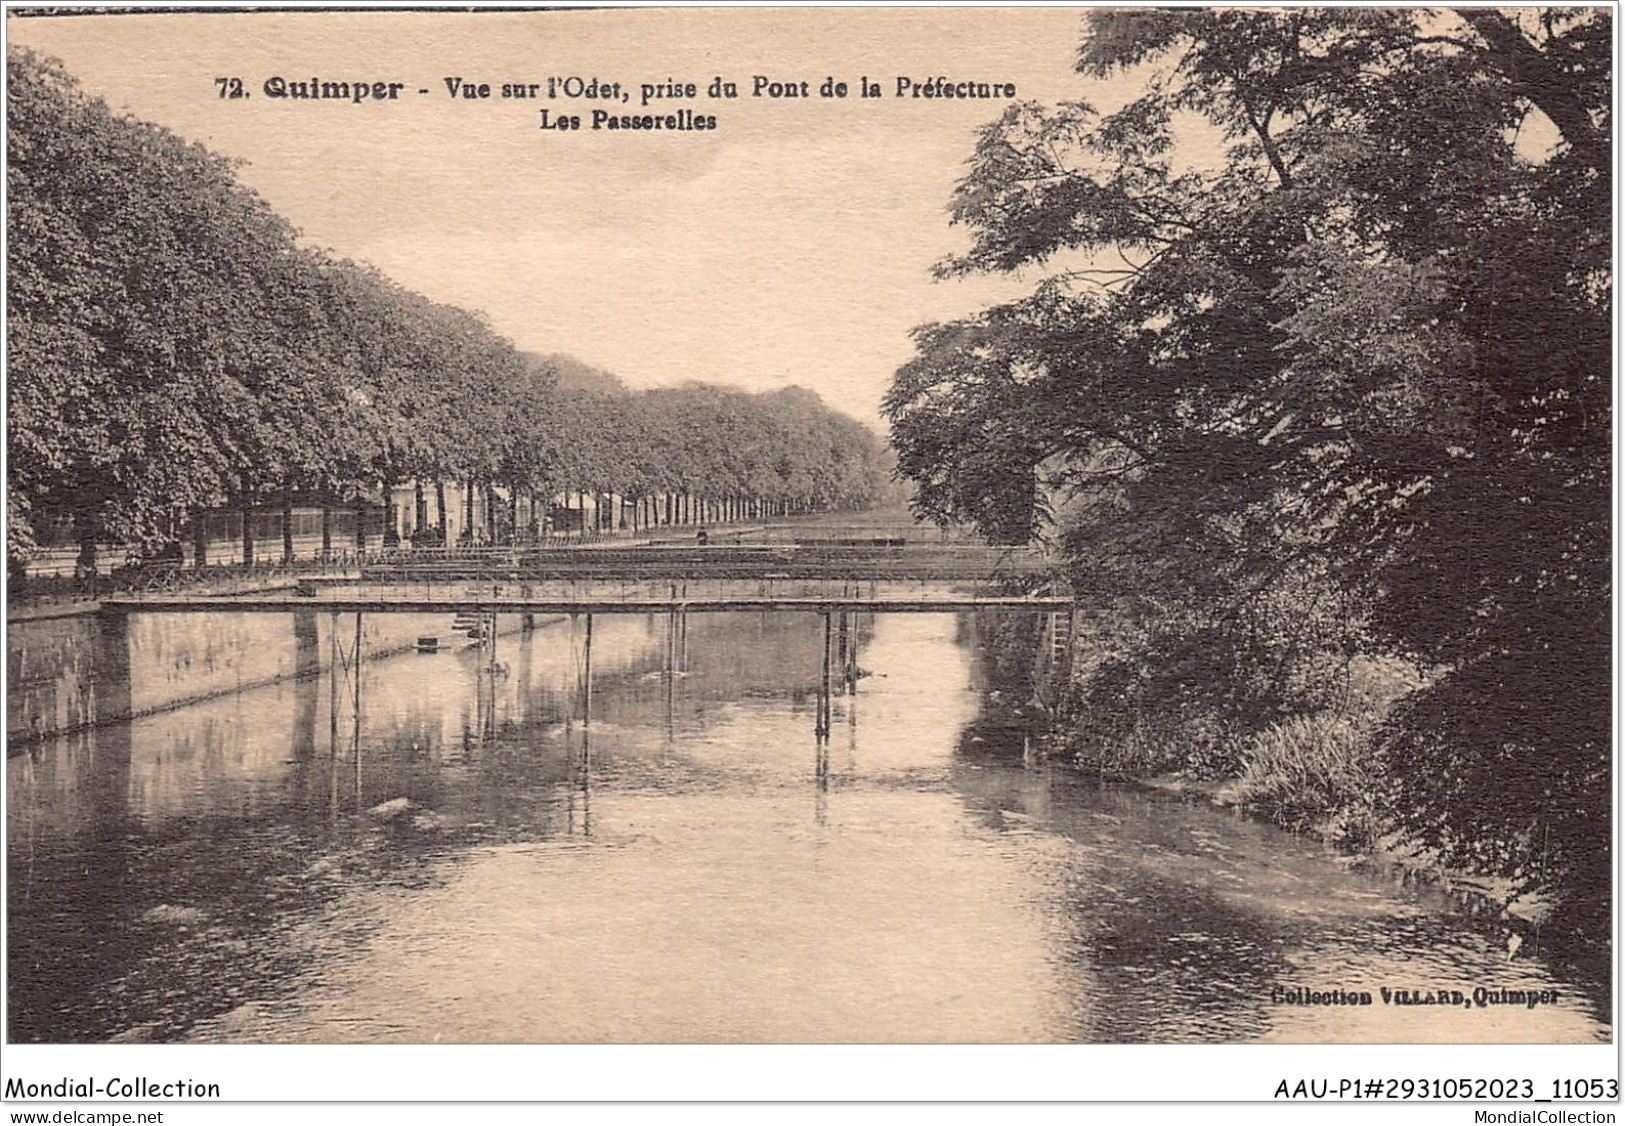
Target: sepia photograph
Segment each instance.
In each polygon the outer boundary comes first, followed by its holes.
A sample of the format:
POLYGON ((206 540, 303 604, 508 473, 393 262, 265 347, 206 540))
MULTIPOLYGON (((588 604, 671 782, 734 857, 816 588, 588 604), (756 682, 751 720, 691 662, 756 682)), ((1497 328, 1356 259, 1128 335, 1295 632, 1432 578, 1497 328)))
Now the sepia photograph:
POLYGON ((1613 423, 1612 7, 140 7, 6 5, 4 1098, 9 1104, 606 1098, 563 1076, 660 1051, 664 1077, 623 1078, 625 1097, 1616 1102, 1613 423), (294 1078, 222 1046, 320 1046, 322 1067, 294 1078), (949 1054, 949 1046, 1069 1048, 1066 1057, 949 1054), (948 1061, 1032 1060, 1041 1077, 948 1061), (771 1064, 741 1069, 741 1045, 775 1046, 771 1064))

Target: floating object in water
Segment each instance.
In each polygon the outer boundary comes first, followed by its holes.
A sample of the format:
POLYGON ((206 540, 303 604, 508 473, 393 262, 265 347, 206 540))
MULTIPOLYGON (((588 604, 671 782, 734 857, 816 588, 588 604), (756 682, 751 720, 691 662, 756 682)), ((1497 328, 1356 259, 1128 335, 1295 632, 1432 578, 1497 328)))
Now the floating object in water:
POLYGON ((110 1037, 108 1043, 146 1043, 155 1040, 160 1030, 160 1025, 155 1022, 143 1023, 124 1030, 110 1037))
POLYGON ((368 810, 369 815, 381 821, 391 821, 420 807, 406 797, 398 797, 378 804, 368 810))
POLYGON ((416 650, 421 653, 435 653, 439 651, 441 647, 439 636, 420 636, 416 642, 416 650))
POLYGON ((145 911, 141 917, 142 922, 177 925, 194 925, 204 920, 204 914, 199 908, 162 904, 145 911))
POLYGON ((1511 932, 1506 940, 1507 960, 1512 960, 1517 954, 1524 942, 1522 936, 1516 932, 1511 932))

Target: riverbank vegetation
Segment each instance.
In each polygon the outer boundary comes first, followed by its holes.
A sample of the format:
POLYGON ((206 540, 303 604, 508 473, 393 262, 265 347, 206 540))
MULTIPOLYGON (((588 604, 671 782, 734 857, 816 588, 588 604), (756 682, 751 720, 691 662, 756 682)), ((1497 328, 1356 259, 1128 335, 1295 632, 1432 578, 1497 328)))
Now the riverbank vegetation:
POLYGON ((972 241, 941 273, 1037 273, 1032 295, 955 323, 924 326, 886 401, 901 470, 917 484, 916 511, 942 521, 968 521, 1003 543, 1053 535, 1090 623, 1066 715, 1068 750, 1098 767, 1229 780, 1238 800, 1279 820, 1363 847, 1379 834, 1547 899, 1567 936, 1600 947, 1610 935, 1611 14, 1604 9, 1109 11, 1090 12, 1077 70, 1112 83, 1113 106, 1015 104, 983 131, 950 210, 972 241))
POLYGON ((14 572, 50 528, 66 524, 94 561, 95 543, 120 543, 147 557, 175 550, 201 515, 223 507, 384 504, 396 485, 457 481, 470 498, 498 485, 510 495, 614 494, 633 504, 662 497, 688 513, 802 513, 864 506, 886 487, 890 467, 878 435, 798 387, 760 394, 692 383, 635 392, 613 382, 560 381, 554 362, 521 353, 474 312, 430 301, 369 268, 304 244, 262 198, 239 184, 233 163, 160 127, 109 111, 56 64, 25 51, 11 52, 8 77, 9 368, 7 553, 14 572))

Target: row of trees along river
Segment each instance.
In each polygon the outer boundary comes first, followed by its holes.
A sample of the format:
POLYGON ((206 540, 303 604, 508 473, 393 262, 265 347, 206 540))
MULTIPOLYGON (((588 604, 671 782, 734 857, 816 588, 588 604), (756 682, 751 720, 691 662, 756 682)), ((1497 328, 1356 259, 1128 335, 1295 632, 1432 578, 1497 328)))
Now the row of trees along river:
POLYGON ((917 331, 917 356, 897 374, 887 407, 902 470, 918 484, 918 510, 1017 543, 1049 527, 1064 546, 1097 643, 1076 678, 1071 752, 1100 770, 1149 774, 1171 770, 1223 782, 1238 802, 1359 846, 1381 839, 1485 876, 1555 911, 1545 931, 1606 948, 1610 914, 1611 13, 1604 9, 1090 12, 1076 68, 1130 96, 1104 113, 1082 102, 1014 105, 984 130, 950 210, 972 239, 943 274, 1038 272, 1030 297, 917 331))
POLYGON ((878 436, 798 387, 757 395, 698 383, 633 393, 613 379, 567 364, 520 352, 472 312, 430 301, 368 268, 300 244, 288 223, 236 179, 232 162, 155 125, 111 112, 52 61, 14 50, 9 57, 9 392, 8 561, 16 568, 50 527, 68 520, 81 544, 122 543, 145 555, 173 551, 200 515, 222 507, 387 504, 393 485, 456 480, 490 504, 499 485, 517 516, 519 495, 615 494, 659 522, 704 512, 760 515, 813 512, 864 505, 887 485, 890 467, 878 436))

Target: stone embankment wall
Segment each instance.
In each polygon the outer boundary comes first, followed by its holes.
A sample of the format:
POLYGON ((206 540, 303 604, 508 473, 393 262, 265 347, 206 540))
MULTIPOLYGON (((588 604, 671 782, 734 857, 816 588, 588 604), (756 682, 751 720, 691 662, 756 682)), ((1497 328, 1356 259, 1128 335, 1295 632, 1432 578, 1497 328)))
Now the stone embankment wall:
MULTIPOLYGON (((355 616, 314 610, 285 613, 84 614, 8 624, 7 741, 9 749, 75 730, 147 714, 297 676, 316 675, 330 666, 335 622, 340 646, 347 657, 355 641, 355 616)), ((404 651, 422 636, 438 636, 444 644, 468 643, 454 628, 451 615, 377 614, 363 615, 363 653, 371 657, 404 651)), ((518 632, 522 623, 516 614, 501 619, 499 637, 518 632)))

